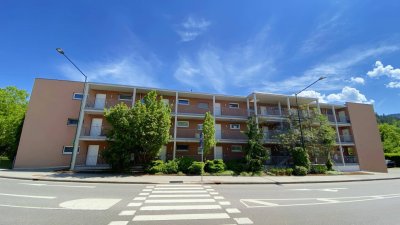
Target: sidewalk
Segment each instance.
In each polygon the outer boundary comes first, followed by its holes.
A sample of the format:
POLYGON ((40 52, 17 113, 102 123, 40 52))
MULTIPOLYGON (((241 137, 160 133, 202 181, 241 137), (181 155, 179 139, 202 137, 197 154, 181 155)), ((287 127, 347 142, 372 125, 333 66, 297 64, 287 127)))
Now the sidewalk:
MULTIPOLYGON (((65 172, 43 171, 24 171, 6 170, 0 169, 0 178, 7 178, 29 180, 48 181, 71 182, 98 183, 109 183, 132 184, 144 184, 177 183, 201 183, 201 176, 172 176, 150 175, 142 175, 138 176, 128 175, 121 175, 101 173, 77 173, 65 172)), ((203 183, 212 184, 285 184, 308 183, 320 183, 343 182, 362 181, 383 180, 400 179, 400 168, 394 168, 389 170, 389 173, 369 173, 362 175, 342 175, 320 176, 306 176, 302 177, 294 176, 268 176, 260 177, 256 176, 252 177, 232 176, 203 176, 203 183)))

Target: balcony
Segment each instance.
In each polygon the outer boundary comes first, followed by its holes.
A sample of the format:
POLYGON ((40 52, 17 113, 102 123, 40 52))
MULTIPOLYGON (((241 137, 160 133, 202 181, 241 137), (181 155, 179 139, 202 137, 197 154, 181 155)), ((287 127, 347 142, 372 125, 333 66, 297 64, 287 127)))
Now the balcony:
POLYGON ((279 130, 271 130, 263 132, 264 137, 264 141, 267 143, 277 143, 279 140, 279 135, 283 133, 283 131, 279 130))
POLYGON ((106 136, 109 131, 112 128, 105 126, 90 126, 86 127, 82 127, 80 138, 80 140, 91 140, 95 141, 100 140, 106 140, 106 136))
MULTIPOLYGON (((233 140, 237 140, 237 141, 241 140, 243 141, 247 141, 248 138, 247 137, 242 131, 238 130, 222 130, 221 135, 221 139, 233 140)), ((217 134, 216 136, 218 136, 217 134)))
POLYGON ((96 101, 96 99, 88 97, 87 101, 86 102, 85 109, 88 110, 102 111, 105 109, 107 109, 116 105, 120 103, 124 103, 129 107, 133 106, 131 101, 125 101, 112 99, 108 99, 101 101, 96 101))
MULTIPOLYGON (((339 138, 340 136, 340 141, 343 145, 350 144, 354 144, 354 140, 352 135, 340 135, 339 138)), ((336 140, 338 144, 339 140, 339 139, 337 138, 336 140)))
MULTIPOLYGON (((178 105, 178 114, 185 115, 194 115, 201 116, 203 117, 206 112, 211 112, 212 114, 212 108, 208 107, 208 108, 203 107, 205 108, 198 107, 197 105, 178 105)), ((171 111, 174 112, 174 111, 175 110, 171 111)))
POLYGON ((247 118, 248 116, 248 110, 245 108, 237 108, 221 107, 219 112, 216 108, 216 114, 215 112, 216 117, 228 117, 243 118, 247 118))

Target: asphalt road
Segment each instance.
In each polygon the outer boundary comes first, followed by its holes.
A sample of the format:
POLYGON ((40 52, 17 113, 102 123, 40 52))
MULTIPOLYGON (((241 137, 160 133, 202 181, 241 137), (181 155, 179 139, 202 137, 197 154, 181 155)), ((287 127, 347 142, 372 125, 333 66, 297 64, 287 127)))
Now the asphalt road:
POLYGON ((46 182, 5 179, 0 179, 0 224, 14 225, 21 224, 36 224, 67 225, 89 224, 110 225, 136 224, 145 225, 166 224, 183 225, 192 224, 196 225, 205 224, 210 225, 235 224, 310 225, 333 224, 394 225, 400 224, 400 180, 319 184, 263 185, 187 185, 183 184, 153 185, 101 184, 46 182))

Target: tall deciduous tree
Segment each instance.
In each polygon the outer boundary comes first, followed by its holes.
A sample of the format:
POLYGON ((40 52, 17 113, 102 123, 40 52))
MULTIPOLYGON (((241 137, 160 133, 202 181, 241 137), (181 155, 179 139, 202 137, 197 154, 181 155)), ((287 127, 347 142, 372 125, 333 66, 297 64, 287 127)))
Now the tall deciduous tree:
POLYGON ((383 143, 384 152, 387 153, 400 153, 400 128, 399 128, 394 125, 386 124, 388 123, 384 123, 379 125, 379 129, 382 143, 383 143))
POLYGON ((27 99, 29 95, 25 90, 20 90, 15 87, 10 86, 5 88, 0 88, 0 155, 5 155, 11 160, 15 157, 19 142, 19 140, 26 111, 28 102, 27 99))
POLYGON ((263 168, 264 162, 268 159, 268 155, 267 150, 263 145, 263 134, 260 130, 258 126, 254 117, 251 117, 247 122, 247 129, 245 132, 248 138, 248 142, 244 150, 245 150, 245 158, 247 166, 247 170, 251 172, 257 172, 262 170, 263 168))
POLYGON ((130 108, 122 103, 110 109, 105 112, 105 117, 112 126, 112 128, 108 134, 108 146, 102 155, 108 163, 116 170, 125 170, 129 168, 130 164, 131 154, 133 153, 138 161, 145 164, 158 155, 162 146, 168 143, 170 137, 169 132, 171 126, 170 111, 170 106, 163 104, 162 97, 158 98, 156 91, 151 91, 144 97, 143 101, 137 101, 134 107, 130 108))
MULTIPOLYGON (((321 115, 317 110, 313 110, 309 113, 304 107, 300 107, 301 111, 301 123, 303 134, 304 143, 308 154, 314 159, 321 156, 326 158, 331 150, 332 150, 336 142, 336 132, 331 126, 326 116, 321 115)), ((279 135, 280 139, 280 144, 291 152, 297 147, 302 147, 301 138, 300 125, 298 119, 297 112, 293 112, 289 117, 291 124, 291 128, 284 133, 279 135)))
POLYGON ((217 143, 215 136, 215 125, 213 116, 208 112, 205 115, 203 126, 203 158, 206 159, 206 157, 209 153, 210 151, 217 143))

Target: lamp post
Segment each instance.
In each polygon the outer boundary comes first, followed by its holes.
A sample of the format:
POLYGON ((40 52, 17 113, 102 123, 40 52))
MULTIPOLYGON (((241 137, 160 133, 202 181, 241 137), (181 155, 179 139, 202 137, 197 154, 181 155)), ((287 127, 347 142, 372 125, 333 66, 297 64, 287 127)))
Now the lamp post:
POLYGON ((84 110, 83 109, 86 101, 87 91, 87 76, 72 62, 61 48, 56 48, 56 51, 60 54, 64 56, 80 73, 85 77, 83 93, 83 97, 81 101, 79 115, 78 119, 78 123, 74 140, 73 149, 70 166, 70 170, 74 170, 75 168, 76 159, 79 145, 79 136, 81 132, 81 128, 83 123, 83 114, 84 110))
POLYGON ((316 83, 326 78, 327 77, 321 76, 320 78, 309 85, 300 91, 295 94, 295 96, 297 111, 298 120, 301 136, 301 140, 302 148, 305 149, 305 146, 303 132, 301 122, 300 111, 298 103, 298 96, 299 94, 307 89, 316 83))

